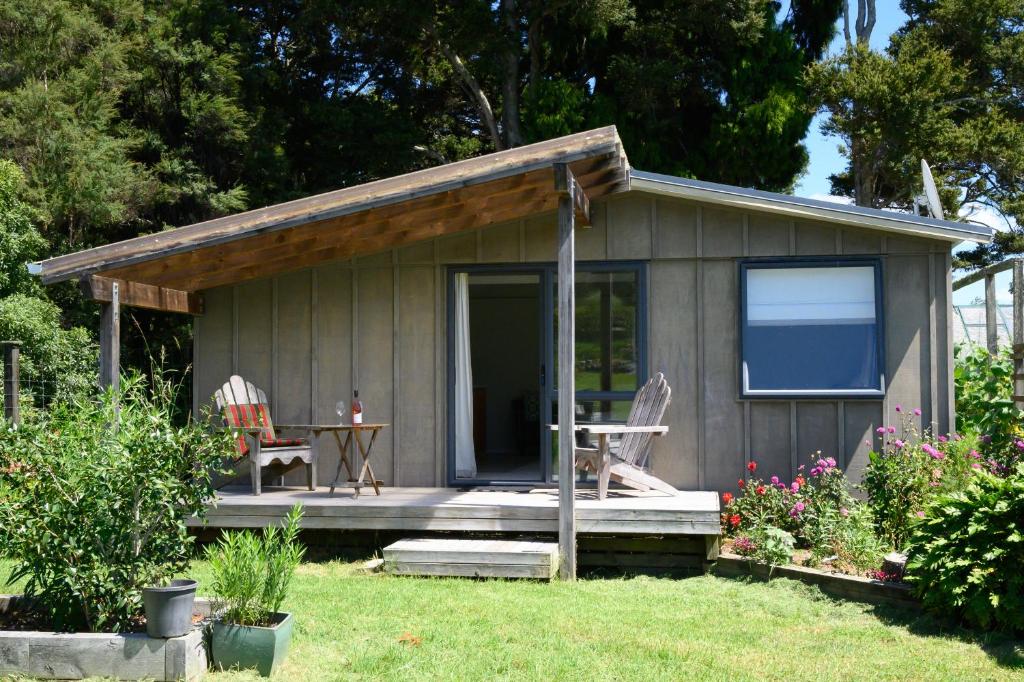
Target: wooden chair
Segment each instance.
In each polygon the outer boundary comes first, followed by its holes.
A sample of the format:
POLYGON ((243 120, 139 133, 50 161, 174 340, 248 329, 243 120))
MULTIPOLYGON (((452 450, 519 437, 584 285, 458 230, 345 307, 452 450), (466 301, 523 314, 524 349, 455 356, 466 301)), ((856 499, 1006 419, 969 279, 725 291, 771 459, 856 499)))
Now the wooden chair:
POLYGON ((576 446, 576 469, 596 473, 598 480, 598 495, 601 500, 606 498, 610 479, 641 491, 654 489, 672 495, 678 494, 678 490, 645 470, 653 437, 663 435, 669 428, 660 424, 671 397, 671 391, 663 374, 657 373, 636 394, 626 424, 577 424, 577 430, 583 434, 598 436, 599 444, 597 448, 576 446), (612 453, 609 436, 617 434, 622 436, 617 452, 612 453))
POLYGON ((253 494, 260 495, 262 481, 280 476, 304 464, 306 468, 307 487, 315 491, 317 465, 315 452, 306 439, 294 438, 279 438, 275 431, 265 393, 241 377, 234 374, 215 394, 218 409, 224 418, 225 427, 237 433, 239 453, 228 468, 234 470, 219 483, 223 485, 244 473, 247 467, 250 474, 253 494))

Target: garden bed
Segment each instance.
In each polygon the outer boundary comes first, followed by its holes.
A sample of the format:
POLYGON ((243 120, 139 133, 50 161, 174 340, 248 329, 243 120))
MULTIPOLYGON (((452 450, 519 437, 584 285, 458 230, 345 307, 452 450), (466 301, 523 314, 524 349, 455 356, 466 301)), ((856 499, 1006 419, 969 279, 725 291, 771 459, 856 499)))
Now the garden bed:
POLYGON ((718 575, 731 577, 750 576, 765 579, 776 577, 785 577, 818 586, 825 593, 835 597, 881 605, 892 605, 920 610, 920 602, 913 596, 911 586, 905 583, 885 582, 865 577, 825 571, 809 567, 793 565, 777 566, 769 566, 729 552, 723 552, 718 558, 715 571, 718 575))
MULTIPOLYGON (((21 630, 0 630, 0 675, 22 675, 43 679, 81 679, 91 677, 111 677, 126 680, 148 679, 157 680, 197 680, 206 673, 208 661, 203 624, 209 619, 212 610, 208 599, 196 599, 195 610, 199 621, 194 629, 184 636, 166 639, 151 638, 144 633, 67 633, 21 630)), ((1 595, 0 600, 0 615, 10 613, 17 607, 19 595, 1 595)))

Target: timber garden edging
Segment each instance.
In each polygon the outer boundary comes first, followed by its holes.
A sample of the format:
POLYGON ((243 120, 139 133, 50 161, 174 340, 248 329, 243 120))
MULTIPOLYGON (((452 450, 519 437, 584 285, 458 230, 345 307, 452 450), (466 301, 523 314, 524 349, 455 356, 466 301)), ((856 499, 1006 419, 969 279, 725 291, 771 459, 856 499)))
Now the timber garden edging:
MULTIPOLYGON (((114 678, 125 680, 184 680, 188 682, 202 678, 209 667, 204 625, 195 627, 186 635, 166 639, 150 637, 145 633, 68 633, 0 630, 0 675, 26 676, 42 679, 80 679, 93 677, 114 678)), ((208 619, 212 609, 210 599, 196 598, 194 611, 208 619)), ((19 600, 19 595, 0 595, 0 613, 8 611, 19 600)))
POLYGON ((898 606, 917 610, 921 609, 921 603, 913 596, 911 587, 904 583, 891 583, 868 578, 837 573, 830 573, 812 568, 792 565, 770 567, 765 564, 755 562, 735 554, 723 553, 718 556, 715 572, 719 576, 731 577, 750 576, 766 580, 776 577, 783 577, 801 581, 807 584, 818 586, 823 592, 833 597, 881 605, 898 606))

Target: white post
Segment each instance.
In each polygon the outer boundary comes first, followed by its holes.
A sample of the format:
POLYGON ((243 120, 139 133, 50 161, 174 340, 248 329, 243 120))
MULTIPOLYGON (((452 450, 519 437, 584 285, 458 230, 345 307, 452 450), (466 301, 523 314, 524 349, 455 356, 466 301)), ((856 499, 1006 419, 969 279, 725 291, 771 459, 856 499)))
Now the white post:
POLYGON ((555 166, 555 182, 559 197, 558 220, 558 343, 559 505, 559 537, 560 575, 563 580, 576 580, 576 540, 574 503, 575 487, 575 383, 574 379, 575 359, 574 347, 575 333, 575 296, 574 292, 575 264, 574 224, 575 220, 574 183, 568 166, 560 164, 555 166))

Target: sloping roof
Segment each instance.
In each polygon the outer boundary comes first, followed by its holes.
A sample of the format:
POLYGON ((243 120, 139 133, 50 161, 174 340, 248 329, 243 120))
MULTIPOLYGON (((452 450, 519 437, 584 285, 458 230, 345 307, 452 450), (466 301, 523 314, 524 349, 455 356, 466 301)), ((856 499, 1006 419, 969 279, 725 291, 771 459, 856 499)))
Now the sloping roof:
POLYGON ((29 268, 48 284, 95 274, 142 283, 191 291, 303 267, 318 262, 389 249, 415 241, 556 209, 557 203, 552 167, 567 163, 590 199, 629 188, 629 164, 614 126, 597 129, 220 218, 49 259, 29 268))
POLYGON ((635 170, 630 170, 631 189, 669 195, 749 210, 755 210, 781 214, 796 218, 811 219, 959 242, 966 241, 986 243, 992 240, 993 230, 989 226, 943 220, 788 195, 635 170))

